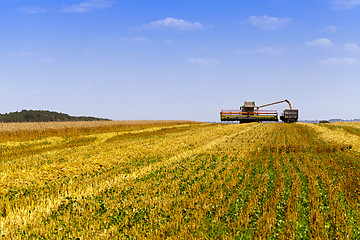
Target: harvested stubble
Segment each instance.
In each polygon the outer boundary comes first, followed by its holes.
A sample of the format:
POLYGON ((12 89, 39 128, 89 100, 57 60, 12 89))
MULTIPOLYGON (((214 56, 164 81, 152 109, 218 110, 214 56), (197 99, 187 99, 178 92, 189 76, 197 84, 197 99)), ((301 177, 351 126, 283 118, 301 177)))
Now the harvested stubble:
MULTIPOLYGON (((187 122, 150 122, 119 129, 110 125, 86 132, 73 130, 64 137, 60 129, 58 134, 42 135, 40 140, 9 141, 2 144, 0 187, 1 204, 0 209, 1 232, 5 238, 54 239, 70 238, 91 239, 177 238, 182 239, 311 239, 337 239, 347 238, 356 239, 360 237, 359 206, 360 158, 356 147, 350 148, 348 142, 333 140, 338 136, 342 140, 341 130, 329 128, 322 125, 302 124, 244 124, 240 125, 198 124, 187 122)), ((355 133, 347 132, 354 138, 358 137, 355 133)))

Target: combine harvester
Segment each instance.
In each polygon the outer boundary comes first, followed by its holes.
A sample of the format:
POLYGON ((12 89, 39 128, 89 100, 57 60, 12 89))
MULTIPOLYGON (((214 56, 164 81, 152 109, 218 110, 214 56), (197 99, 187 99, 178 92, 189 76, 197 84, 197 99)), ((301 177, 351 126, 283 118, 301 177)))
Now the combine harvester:
POLYGON ((289 101, 287 99, 275 102, 259 106, 255 106, 255 102, 244 102, 244 105, 240 107, 240 110, 221 110, 220 117, 221 121, 238 121, 241 123, 257 122, 270 121, 279 121, 278 114, 276 110, 258 110, 261 108, 281 103, 285 102, 288 103, 290 109, 285 109, 280 117, 281 120, 288 123, 293 123, 298 121, 298 109, 293 109, 289 101))

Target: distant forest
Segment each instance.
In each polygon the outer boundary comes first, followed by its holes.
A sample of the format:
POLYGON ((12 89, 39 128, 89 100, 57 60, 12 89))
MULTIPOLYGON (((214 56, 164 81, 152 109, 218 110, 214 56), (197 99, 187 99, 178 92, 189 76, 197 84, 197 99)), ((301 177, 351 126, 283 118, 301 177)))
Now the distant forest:
POLYGON ((110 119, 97 118, 93 117, 81 116, 77 117, 71 116, 67 114, 50 111, 40 110, 23 110, 20 112, 13 112, 4 114, 0 114, 0 122, 51 122, 74 121, 110 121, 110 119))

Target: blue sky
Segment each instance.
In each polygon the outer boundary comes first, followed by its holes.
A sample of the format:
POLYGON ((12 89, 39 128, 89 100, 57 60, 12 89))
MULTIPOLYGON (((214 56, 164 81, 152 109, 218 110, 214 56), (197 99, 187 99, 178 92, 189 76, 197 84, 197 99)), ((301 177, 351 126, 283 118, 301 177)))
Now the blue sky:
MULTIPOLYGON (((63 112, 73 115, 85 115, 105 117, 117 120, 148 119, 182 119, 206 121, 218 121, 220 109, 237 109, 245 101, 254 101, 259 105, 288 98, 300 112, 300 119, 360 118, 360 0, 310 0, 306 1, 284 0, 180 0, 157 0, 153 1, 127 0, 26 0, 3 0, 0 9, 0 89, 1 113, 30 109, 43 109, 63 112)), ((280 111, 288 106, 283 104, 268 108, 280 111)))

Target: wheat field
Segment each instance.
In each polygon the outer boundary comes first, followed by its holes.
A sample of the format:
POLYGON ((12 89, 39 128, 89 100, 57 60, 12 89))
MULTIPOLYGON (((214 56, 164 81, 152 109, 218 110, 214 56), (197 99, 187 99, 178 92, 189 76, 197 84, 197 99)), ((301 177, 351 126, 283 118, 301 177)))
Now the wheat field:
POLYGON ((277 123, 219 124, 178 121, 129 121, 125 122, 99 122, 8 124, 0 124, 0 229, 2 239, 360 239, 360 123, 308 124, 303 123, 291 124, 277 123))

